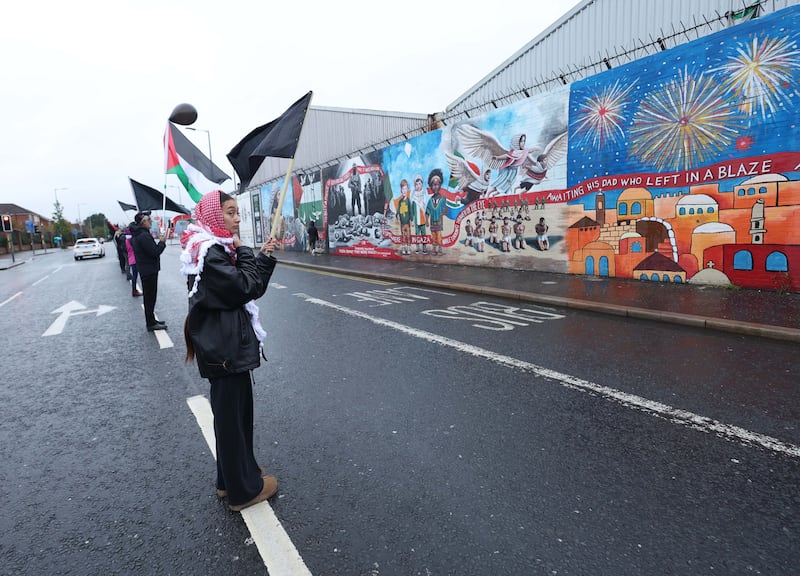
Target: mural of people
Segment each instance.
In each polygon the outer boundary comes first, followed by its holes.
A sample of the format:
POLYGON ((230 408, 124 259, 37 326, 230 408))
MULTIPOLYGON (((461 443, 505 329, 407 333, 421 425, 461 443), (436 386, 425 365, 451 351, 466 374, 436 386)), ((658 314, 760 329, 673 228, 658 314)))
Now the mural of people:
POLYGON ((383 190, 383 184, 382 177, 380 172, 374 172, 369 175, 366 181, 364 192, 365 200, 365 208, 367 214, 384 213, 385 201, 383 190))
POLYGON ((514 248, 521 250, 527 247, 525 236, 525 225, 523 220, 521 216, 518 216, 515 223, 513 228, 515 236, 514 239, 514 248))
POLYGON ((428 198, 427 192, 424 188, 424 182, 421 175, 417 174, 414 178, 414 189, 412 195, 412 204, 414 211, 415 234, 418 239, 418 243, 414 253, 420 253, 419 245, 422 244, 422 253, 427 255, 427 226, 426 211, 428 198))
POLYGON ((442 234, 446 209, 446 201, 444 197, 441 193, 441 187, 443 176, 441 169, 435 168, 430 173, 428 177, 428 183, 432 196, 428 201, 425 213, 430 225, 432 251, 433 255, 442 255, 442 234))
POLYGON ((474 232, 474 245, 477 251, 482 253, 485 249, 485 228, 483 219, 476 220, 476 224, 474 232))
POLYGON ((547 169, 566 158, 568 146, 568 132, 559 133, 542 148, 538 146, 527 148, 527 134, 521 133, 513 135, 509 149, 504 148, 494 135, 471 124, 461 124, 455 128, 456 140, 470 156, 478 158, 491 169, 498 169, 498 175, 492 185, 504 195, 513 190, 518 181, 520 172, 528 190, 532 185, 540 183, 547 176, 547 169))
POLYGON ((535 226, 535 231, 537 235, 537 244, 541 252, 542 251, 549 250, 549 240, 547 234, 549 227, 546 223, 544 217, 540 217, 539 222, 535 226))
POLYGON ((401 254, 406 255, 411 254, 411 223, 413 219, 413 208, 407 180, 403 179, 400 184, 401 188, 401 195, 397 202, 396 211, 397 216, 400 223, 401 235, 401 254))
POLYGON ((361 214, 362 210, 362 190, 361 179, 356 166, 353 165, 350 177, 348 181, 348 185, 351 195, 351 210, 353 215, 361 214))
POLYGON ((508 216, 504 216, 503 221, 501 228, 502 241, 501 244, 501 252, 510 252, 511 243, 512 239, 511 236, 512 230, 512 226, 509 220, 508 216))
POLYGON ((496 186, 490 184, 492 172, 490 168, 485 169, 482 174, 475 164, 467 161, 463 156, 453 154, 446 152, 445 154, 450 172, 451 180, 455 179, 455 187, 463 192, 461 199, 462 204, 467 205, 478 199, 493 196, 499 194, 496 186))
POLYGON ((488 229, 489 235, 489 243, 496 247, 499 242, 498 232, 499 226, 496 217, 492 215, 488 229))
POLYGON ((465 225, 465 231, 466 237, 464 243, 465 246, 474 246, 474 229, 470 219, 467 219, 465 225))

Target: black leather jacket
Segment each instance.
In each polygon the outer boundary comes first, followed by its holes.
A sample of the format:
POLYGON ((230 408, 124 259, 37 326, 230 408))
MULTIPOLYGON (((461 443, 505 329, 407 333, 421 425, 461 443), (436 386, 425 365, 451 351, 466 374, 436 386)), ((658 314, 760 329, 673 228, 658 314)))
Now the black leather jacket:
POLYGON ((131 243, 136 260, 137 270, 140 276, 147 276, 155 274, 160 270, 160 255, 166 249, 166 244, 160 240, 158 242, 152 237, 149 229, 137 225, 129 228, 132 236, 131 243))
MULTIPOLYGON (((205 378, 216 378, 251 370, 260 366, 259 344, 244 305, 249 301, 261 297, 265 292, 277 261, 261 253, 255 256, 251 248, 243 246, 236 249, 237 259, 235 264, 220 245, 211 245, 206 256, 197 292, 189 298, 189 309, 187 317, 187 333, 193 345, 200 375, 205 378)), ((188 276, 189 290, 193 285, 195 276, 188 276)))

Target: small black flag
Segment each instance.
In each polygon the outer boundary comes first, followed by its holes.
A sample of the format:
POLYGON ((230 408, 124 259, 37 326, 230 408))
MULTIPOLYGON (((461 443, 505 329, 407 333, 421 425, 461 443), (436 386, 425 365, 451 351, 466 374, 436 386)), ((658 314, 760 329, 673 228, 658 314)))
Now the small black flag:
POLYGON ((134 209, 138 207, 138 211, 153 210, 162 210, 162 208, 168 211, 180 213, 189 215, 191 211, 183 206, 176 203, 167 197, 164 205, 164 195, 159 191, 129 178, 130 182, 137 205, 134 209))
POLYGON ((270 122, 253 130, 230 151, 227 156, 240 178, 240 189, 244 189, 249 183, 266 157, 285 158, 293 158, 297 148, 302 128, 312 95, 310 91, 289 107, 281 116, 270 122))

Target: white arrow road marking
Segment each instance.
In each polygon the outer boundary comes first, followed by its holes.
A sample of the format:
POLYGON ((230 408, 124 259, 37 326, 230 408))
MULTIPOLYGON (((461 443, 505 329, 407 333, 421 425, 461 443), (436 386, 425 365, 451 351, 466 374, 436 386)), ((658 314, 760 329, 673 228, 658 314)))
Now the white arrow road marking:
MULTIPOLYGON (((312 576, 310 572, 293 544, 277 518, 268 502, 263 502, 244 509, 241 513, 266 566, 270 574, 285 576, 312 576)), ((216 459, 215 440, 213 428, 213 416, 208 399, 203 396, 194 396, 187 399, 187 403, 194 414, 213 457, 216 459)))
POLYGON ((70 316, 95 313, 98 317, 107 313, 115 309, 113 306, 99 305, 97 309, 87 310, 85 305, 75 301, 71 301, 51 312, 54 314, 60 314, 50 326, 41 336, 48 336, 57 335, 62 333, 70 316))
POLYGON ((499 364, 552 380, 566 387, 606 398, 628 407, 662 418, 670 422, 689 428, 712 434, 743 445, 754 445, 789 456, 800 458, 800 446, 704 416, 573 376, 559 372, 473 345, 392 321, 372 316, 368 314, 301 293, 293 294, 302 298, 307 302, 326 307, 403 333, 499 364))
POLYGON ((99 305, 97 309, 93 310, 84 310, 73 312, 70 315, 72 316, 97 312, 97 316, 100 316, 109 312, 116 308, 112 306, 103 305, 99 305))

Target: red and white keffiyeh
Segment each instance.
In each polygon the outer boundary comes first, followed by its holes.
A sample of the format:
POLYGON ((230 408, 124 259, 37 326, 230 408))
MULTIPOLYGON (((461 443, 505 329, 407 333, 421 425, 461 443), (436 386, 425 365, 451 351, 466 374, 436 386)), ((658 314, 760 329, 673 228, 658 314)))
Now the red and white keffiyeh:
MULTIPOLYGON (((225 226, 220 199, 221 191, 215 190, 203 196, 195 207, 195 222, 189 224, 181 237, 182 252, 180 256, 181 266, 181 273, 187 276, 194 275, 194 283, 188 294, 189 298, 196 293, 201 279, 205 258, 210 247, 215 244, 223 247, 234 264, 236 260, 236 251, 233 245, 233 236, 225 226)), ((252 299, 244 305, 249 315, 253 329, 262 347, 266 333, 259 321, 259 308, 252 299)))

